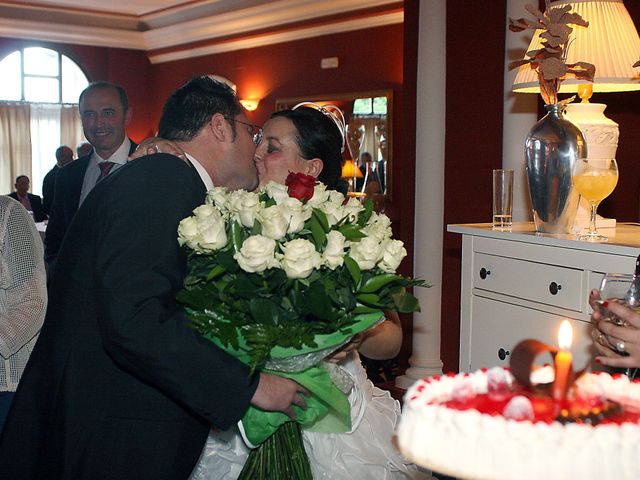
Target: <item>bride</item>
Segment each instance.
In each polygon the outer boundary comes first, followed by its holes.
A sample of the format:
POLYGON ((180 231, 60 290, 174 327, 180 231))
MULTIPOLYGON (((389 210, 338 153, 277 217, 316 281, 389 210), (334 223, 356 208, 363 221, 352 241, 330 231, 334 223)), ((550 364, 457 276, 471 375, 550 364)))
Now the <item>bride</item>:
MULTIPOLYGON (((331 361, 337 363, 351 378, 354 384, 348 398, 351 406, 352 430, 346 433, 323 433, 304 431, 303 438, 315 480, 425 479, 431 476, 404 460, 392 445, 391 440, 400 415, 400 405, 389 393, 374 386, 367 378, 358 355, 358 350, 371 359, 392 359, 399 351, 402 340, 402 332, 398 316, 393 312, 385 312, 387 320, 367 332, 332 357, 331 361)), ((255 161, 262 187, 271 180, 283 184, 289 172, 301 172, 315 177, 330 189, 338 189, 341 181, 342 152, 345 144, 345 131, 342 113, 335 107, 321 107, 311 104, 302 104, 292 109, 274 113, 264 126, 263 137, 256 150, 255 161)), ((198 464, 192 474, 191 480, 237 479, 249 452, 238 432, 226 432, 212 431, 208 439, 198 464)))
MULTIPOLYGON (((382 480, 431 479, 431 475, 405 460, 392 445, 391 440, 400 417, 400 405, 389 393, 374 386, 368 379, 357 352, 377 361, 392 358, 399 352, 402 340, 402 332, 398 314, 385 311, 386 320, 363 334, 332 356, 329 361, 338 365, 354 384, 348 396, 351 408, 352 430, 345 433, 302 432, 314 480, 382 480)), ((259 175, 261 188, 269 182, 283 183, 290 172, 303 173, 315 177, 330 189, 340 190, 342 185, 341 175, 342 153, 345 147, 345 122, 341 111, 336 107, 303 103, 290 110, 275 112, 263 127, 255 155, 255 162, 259 175)), ((237 428, 226 431, 212 430, 190 480, 237 480, 249 453, 237 428)), ((148 139, 141 143, 141 154, 162 150, 169 153, 180 153, 175 144, 159 139, 148 139)))

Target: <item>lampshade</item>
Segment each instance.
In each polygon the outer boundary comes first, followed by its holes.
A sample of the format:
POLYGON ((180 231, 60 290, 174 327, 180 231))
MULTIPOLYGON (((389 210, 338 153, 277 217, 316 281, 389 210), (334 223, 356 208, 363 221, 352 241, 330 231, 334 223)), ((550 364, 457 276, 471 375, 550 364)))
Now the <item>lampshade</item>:
POLYGON ((355 165, 354 161, 351 159, 346 159, 342 167, 341 177, 346 179, 351 178, 363 178, 363 174, 359 167, 355 165))
POLYGON ((260 99, 240 99, 239 101, 244 108, 248 111, 255 111, 257 108, 260 101, 260 99))
MULTIPOLYGON (((568 48, 566 63, 570 64, 580 61, 593 64, 596 68, 593 84, 593 92, 615 92, 640 90, 640 69, 631 67, 637 61, 640 53, 640 39, 630 16, 624 5, 622 0, 578 0, 564 1, 551 3, 550 8, 571 4, 571 13, 577 13, 589 23, 589 27, 573 26, 568 48)), ((528 65, 524 65, 519 68, 512 87, 514 92, 539 93, 540 89, 536 71, 528 65)), ((577 92, 579 84, 589 83, 569 76, 561 84, 559 93, 577 92)), ((527 51, 541 48, 540 30, 536 30, 527 51)))

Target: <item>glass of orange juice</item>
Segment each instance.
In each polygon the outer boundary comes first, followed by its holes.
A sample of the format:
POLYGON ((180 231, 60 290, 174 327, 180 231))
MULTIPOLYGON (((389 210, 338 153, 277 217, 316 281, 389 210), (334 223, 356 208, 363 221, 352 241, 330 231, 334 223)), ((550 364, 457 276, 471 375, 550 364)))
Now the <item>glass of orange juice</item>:
POLYGON ((618 180, 618 168, 615 158, 599 159, 583 158, 575 161, 572 170, 572 183, 577 192, 587 200, 591 208, 590 225, 586 230, 579 235, 579 240, 598 241, 605 241, 609 239, 606 236, 599 234, 596 229, 596 214, 598 206, 602 200, 609 196, 613 192, 618 180))

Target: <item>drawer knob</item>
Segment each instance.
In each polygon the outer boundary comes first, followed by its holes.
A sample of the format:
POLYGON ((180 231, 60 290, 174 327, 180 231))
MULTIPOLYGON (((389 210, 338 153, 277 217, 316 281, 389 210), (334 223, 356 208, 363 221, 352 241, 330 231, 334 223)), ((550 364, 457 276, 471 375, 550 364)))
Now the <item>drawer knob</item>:
POLYGON ((555 282, 551 282, 549 286, 549 290, 552 295, 556 295, 562 288, 562 285, 558 284, 555 282))
POLYGON ((504 360, 510 355, 510 351, 503 348, 499 348, 498 353, 498 357, 500 360, 504 360))
POLYGON ((486 279, 491 273, 491 271, 486 269, 487 268, 482 267, 479 273, 482 280, 486 279))

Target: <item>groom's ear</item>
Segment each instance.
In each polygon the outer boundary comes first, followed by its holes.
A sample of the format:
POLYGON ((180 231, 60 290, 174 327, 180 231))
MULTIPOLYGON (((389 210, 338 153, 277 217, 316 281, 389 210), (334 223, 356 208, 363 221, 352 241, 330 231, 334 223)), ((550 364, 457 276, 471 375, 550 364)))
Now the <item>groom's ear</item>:
POLYGON ((232 141, 233 137, 233 132, 230 124, 224 116, 220 113, 215 113, 207 125, 211 132, 218 141, 223 142, 227 141, 228 142, 232 141))

